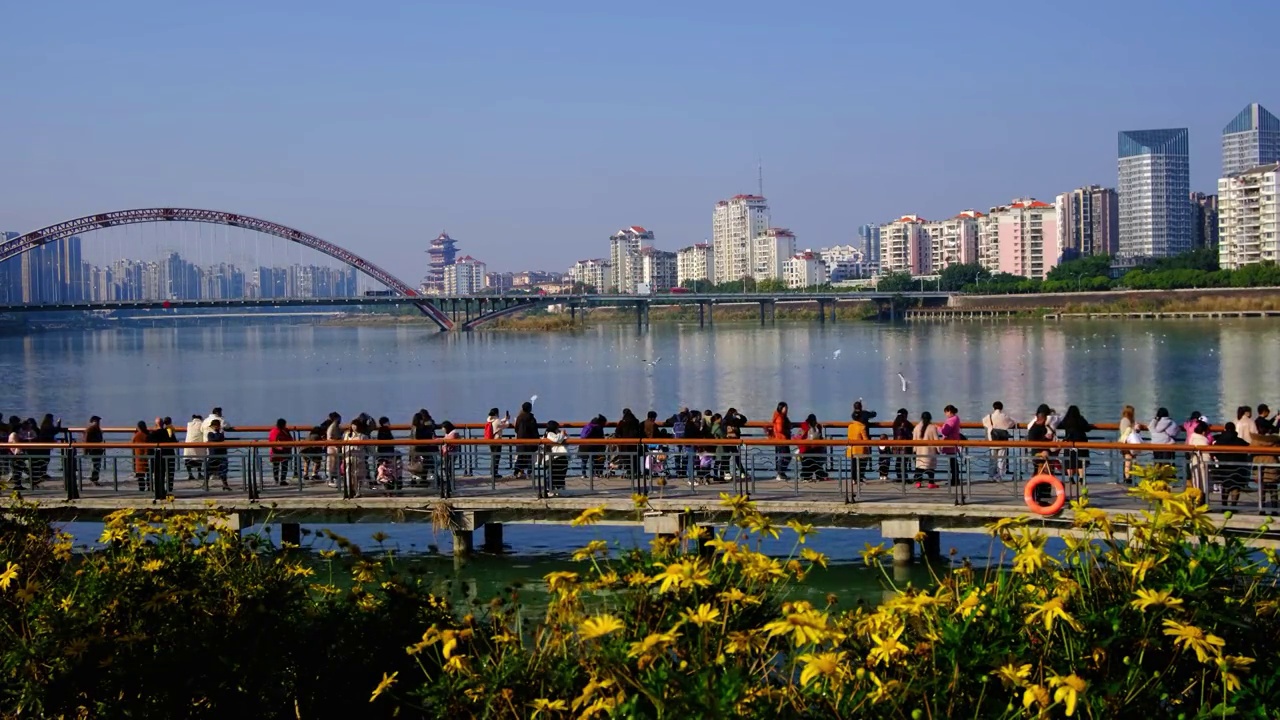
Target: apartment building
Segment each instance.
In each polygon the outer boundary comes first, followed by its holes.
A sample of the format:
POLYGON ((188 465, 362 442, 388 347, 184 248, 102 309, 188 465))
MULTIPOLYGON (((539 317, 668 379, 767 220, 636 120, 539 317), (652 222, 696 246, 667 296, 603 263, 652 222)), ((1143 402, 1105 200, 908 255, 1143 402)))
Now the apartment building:
POLYGON ((1277 178, 1280 174, 1280 163, 1271 163, 1220 179, 1218 184, 1219 244, 1218 244, 1220 268, 1233 270, 1248 265, 1265 261, 1277 261, 1277 178))
POLYGON ((713 233, 712 238, 714 282, 720 283, 740 280, 754 275, 758 264, 756 258, 757 238, 767 231, 769 226, 768 207, 764 197, 757 195, 737 195, 730 199, 717 202, 713 214, 713 233))
POLYGON ((1050 270, 1061 262, 1062 250, 1059 244, 1056 206, 1030 198, 1016 199, 1006 206, 993 207, 985 218, 981 218, 978 224, 979 263, 993 273, 1006 273, 1034 279, 1043 279, 1050 270))
POLYGON ((755 238, 754 247, 754 265, 752 277, 757 281, 783 278, 783 264, 796 254, 796 241, 794 233, 784 228, 768 228, 755 238))
POLYGON ((931 272, 932 258, 927 235, 924 228, 927 221, 917 215, 904 215, 898 219, 880 226, 880 270, 882 274, 900 273, 905 272, 914 275, 925 275, 931 272))
POLYGON ((710 243, 698 243, 682 249, 677 252, 677 285, 683 286, 687 281, 712 281, 715 276, 714 253, 710 243))

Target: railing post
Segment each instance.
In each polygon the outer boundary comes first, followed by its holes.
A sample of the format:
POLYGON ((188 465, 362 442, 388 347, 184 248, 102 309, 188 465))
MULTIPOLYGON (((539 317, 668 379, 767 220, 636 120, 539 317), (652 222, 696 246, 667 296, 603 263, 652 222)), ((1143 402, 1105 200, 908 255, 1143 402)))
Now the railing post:
POLYGON ((77 462, 75 448, 68 446, 62 450, 62 463, 64 484, 67 501, 73 501, 80 498, 79 487, 79 470, 77 462))
POLYGON ((248 494, 249 500, 254 501, 260 499, 260 490, 258 474, 259 472, 259 459, 257 446, 251 446, 248 453, 244 456, 246 481, 248 488, 248 494))

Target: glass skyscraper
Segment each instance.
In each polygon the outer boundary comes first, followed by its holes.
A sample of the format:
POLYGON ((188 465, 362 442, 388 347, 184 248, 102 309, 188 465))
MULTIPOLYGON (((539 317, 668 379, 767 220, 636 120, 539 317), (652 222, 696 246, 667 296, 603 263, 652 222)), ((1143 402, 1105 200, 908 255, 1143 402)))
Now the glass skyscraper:
POLYGON ((1226 176, 1271 163, 1280 162, 1280 120, 1260 105, 1254 102, 1242 110, 1223 130, 1222 176, 1226 176))
POLYGON ((1119 245, 1118 255, 1123 258, 1163 258, 1192 250, 1192 215, 1190 202, 1189 133, 1186 128, 1166 129, 1122 131, 1118 136, 1119 245))

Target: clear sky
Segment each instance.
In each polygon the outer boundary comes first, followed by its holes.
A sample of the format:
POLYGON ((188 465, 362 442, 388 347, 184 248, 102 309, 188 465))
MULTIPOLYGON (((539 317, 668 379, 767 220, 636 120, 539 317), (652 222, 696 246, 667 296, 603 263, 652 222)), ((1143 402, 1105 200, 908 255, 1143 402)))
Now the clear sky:
POLYGON ((1220 129, 1250 101, 1280 112, 1280 81, 1274 60, 1280 3, 1270 0, 1017 3, 653 0, 637 3, 508 0, 140 2, 8 2, 2 15, 5 43, 0 62, 0 229, 23 231, 96 211, 166 205, 206 207, 257 215, 314 233, 387 266, 412 284, 422 276, 426 243, 443 228, 494 269, 563 269, 576 259, 606 255, 609 233, 636 223, 656 231, 658 247, 673 249, 708 238, 714 201, 756 188, 756 157, 762 157, 774 225, 793 228, 802 248, 849 242, 858 225, 914 212, 930 218, 1030 195, 1044 199, 1084 183, 1115 185, 1117 130, 1189 126, 1193 189, 1213 192, 1220 167, 1220 129))

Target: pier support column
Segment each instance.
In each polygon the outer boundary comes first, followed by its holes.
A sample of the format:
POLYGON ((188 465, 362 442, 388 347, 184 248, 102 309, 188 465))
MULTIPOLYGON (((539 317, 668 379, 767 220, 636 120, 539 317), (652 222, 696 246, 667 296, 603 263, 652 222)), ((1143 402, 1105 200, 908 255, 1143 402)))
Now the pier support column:
POLYGON ((769 301, 770 319, 770 325, 776 325, 776 301, 769 301))
POLYGON ((230 513, 223 517, 213 517, 209 519, 209 527, 219 534, 232 534, 239 535, 242 530, 252 524, 248 515, 243 513, 230 513))
POLYGON ((832 300, 830 304, 830 320, 833 324, 837 321, 837 300, 832 300))
POLYGON ((714 317, 713 313, 714 303, 708 302, 706 308, 707 324, 713 326, 714 326, 714 317))
POLYGON ((576 324, 577 305, 570 305, 570 311, 571 325, 576 324))
POLYGON ((762 327, 765 326, 766 317, 766 313, 765 302, 761 300, 759 307, 760 324, 762 327))
POLYGON ((455 530, 453 533, 453 551, 455 556, 464 557, 469 556, 473 550, 473 531, 469 530, 455 530))
POLYGON ((922 543, 924 558, 929 561, 939 560, 942 556, 941 549, 941 536, 939 531, 933 530, 931 531, 925 531, 925 537, 922 543))
POLYGON ((914 538, 893 538, 893 561, 894 565, 908 565, 913 563, 915 543, 914 538))
POLYGON ((299 523, 284 523, 280 525, 280 541, 282 546, 287 543, 296 546, 301 546, 301 528, 299 523))
POLYGON ((487 523, 483 527, 484 541, 483 548, 486 553, 500 554, 503 552, 503 525, 500 523, 487 523))
POLYGON ((818 300, 818 310, 819 320, 820 324, 826 324, 826 301, 818 300))
POLYGON ((705 328, 706 304, 699 302, 698 305, 698 312, 699 328, 705 328))

